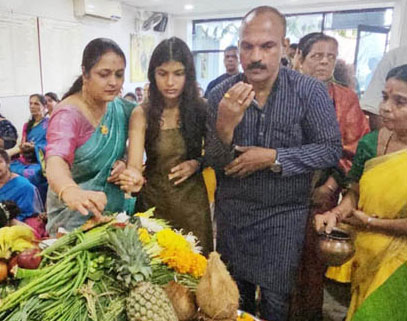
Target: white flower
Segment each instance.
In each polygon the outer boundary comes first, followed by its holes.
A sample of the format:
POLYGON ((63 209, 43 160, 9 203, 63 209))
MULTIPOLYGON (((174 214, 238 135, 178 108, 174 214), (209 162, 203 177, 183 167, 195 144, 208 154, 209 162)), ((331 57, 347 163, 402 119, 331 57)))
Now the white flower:
POLYGON ((117 222, 121 223, 125 223, 129 221, 130 217, 124 212, 120 212, 122 213, 117 214, 115 218, 117 222))
POLYGON ((200 246, 198 245, 199 241, 197 237, 191 232, 190 231, 187 235, 183 235, 186 240, 190 243, 192 251, 196 253, 202 254, 202 246, 200 246))
POLYGON ((157 220, 144 217, 140 217, 139 216, 142 227, 146 228, 149 232, 151 232, 156 233, 160 231, 165 228, 164 227, 163 224, 159 224, 162 222, 157 221, 157 220))

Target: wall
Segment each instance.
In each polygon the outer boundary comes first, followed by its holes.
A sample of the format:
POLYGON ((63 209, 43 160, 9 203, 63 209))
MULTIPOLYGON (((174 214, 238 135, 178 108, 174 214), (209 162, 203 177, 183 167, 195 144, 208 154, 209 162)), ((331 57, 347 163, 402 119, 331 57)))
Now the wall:
MULTIPOLYGON (((0 0, 0 12, 13 13, 49 18, 70 22, 75 22, 81 24, 81 28, 83 33, 81 39, 83 43, 82 48, 92 39, 98 37, 106 37, 115 40, 120 46, 124 52, 129 66, 130 58, 130 34, 136 33, 136 20, 139 10, 133 7, 122 5, 122 18, 118 21, 113 21, 90 17, 78 18, 74 16, 73 4, 73 0, 0 0)), ((20 132, 24 123, 29 118, 28 101, 28 96, 15 96, 13 97, 0 97, 0 112, 13 122, 20 132)), ((157 42, 164 38, 168 37, 171 23, 170 18, 167 31, 163 33, 154 32, 157 42)), ((123 88, 123 92, 133 91, 138 84, 126 81, 123 88)), ((42 68, 52 68, 55 73, 64 73, 64 66, 42 66, 42 68)), ((130 72, 128 66, 125 75, 126 79, 130 79, 130 72)), ((81 58, 82 52, 72 52, 72 55, 77 55, 81 58)), ((54 91, 53 88, 43 88, 45 92, 50 91, 54 91)), ((80 71, 80 66, 78 66, 78 75, 80 71)), ((69 82, 67 89, 71 84, 69 82)))
POLYGON ((395 4, 394 10, 393 21, 394 23, 392 29, 391 40, 390 45, 390 49, 395 48, 401 46, 407 46, 407 0, 401 0, 395 4))

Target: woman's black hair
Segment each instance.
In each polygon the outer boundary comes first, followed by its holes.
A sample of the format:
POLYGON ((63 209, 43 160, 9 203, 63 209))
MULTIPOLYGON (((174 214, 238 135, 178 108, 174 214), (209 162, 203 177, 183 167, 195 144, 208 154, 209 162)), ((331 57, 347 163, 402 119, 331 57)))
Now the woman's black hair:
POLYGON ((407 64, 405 64, 393 68, 389 71, 386 77, 386 81, 391 78, 392 78, 405 82, 407 82, 407 64))
POLYGON ((206 114, 206 103, 200 98, 197 86, 195 68, 192 54, 187 45, 184 41, 176 37, 172 37, 161 42, 154 50, 151 57, 148 70, 149 88, 149 93, 148 102, 146 108, 147 127, 146 132, 146 147, 151 146, 157 138, 159 134, 162 114, 165 106, 164 98, 158 89, 155 77, 156 68, 167 62, 173 61, 181 63, 185 69, 185 82, 183 91, 180 97, 180 105, 179 103, 181 132, 186 143, 188 160, 201 157, 203 136, 205 132, 206 114))
POLYGON ((315 33, 310 33, 301 38, 298 44, 298 48, 301 52, 303 58, 304 58, 308 55, 312 48, 314 44, 320 41, 330 41, 335 42, 337 49, 339 45, 337 40, 333 37, 332 37, 320 32, 313 32, 315 33))
POLYGON ((96 65, 103 55, 109 52, 113 52, 122 58, 126 65, 126 60, 125 56, 123 52, 116 42, 110 39, 106 38, 96 38, 88 43, 83 52, 82 61, 82 75, 77 78, 71 87, 68 92, 63 95, 62 100, 82 90, 83 82, 83 75, 88 75, 91 69, 96 65))
MULTIPOLYGON (((33 98, 31 97, 36 97, 44 107, 45 108, 47 102, 46 101, 45 96, 44 96, 40 94, 33 94, 29 96, 29 99, 33 98)), ((27 124, 26 133, 28 134, 31 130, 35 122, 35 121, 34 117, 31 117, 28 122, 27 124)))
POLYGON ((56 93, 52 92, 48 92, 43 96, 46 96, 50 98, 54 101, 58 103, 60 101, 56 93))
POLYGON ((20 209, 14 201, 9 200, 5 200, 0 202, 0 228, 6 226, 11 220, 16 218, 20 213, 20 209))
POLYGON ((10 157, 6 151, 7 150, 5 150, 2 148, 0 148, 0 157, 7 163, 5 164, 10 164, 10 157))

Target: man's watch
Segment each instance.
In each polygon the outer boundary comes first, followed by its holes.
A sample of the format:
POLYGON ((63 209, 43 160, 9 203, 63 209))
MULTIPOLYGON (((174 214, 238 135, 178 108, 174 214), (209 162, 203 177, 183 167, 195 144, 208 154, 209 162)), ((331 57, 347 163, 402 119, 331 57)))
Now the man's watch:
POLYGON ((280 162, 279 162, 277 158, 274 163, 270 166, 270 170, 275 173, 281 173, 282 171, 282 166, 280 162))

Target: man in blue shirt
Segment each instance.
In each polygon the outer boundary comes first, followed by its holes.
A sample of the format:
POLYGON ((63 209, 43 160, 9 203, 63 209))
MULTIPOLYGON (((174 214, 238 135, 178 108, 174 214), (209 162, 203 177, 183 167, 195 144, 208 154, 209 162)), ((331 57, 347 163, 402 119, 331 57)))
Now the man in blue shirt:
POLYGON ((216 169, 217 185, 215 204, 215 215, 217 222, 217 249, 221 253, 238 285, 242 301, 241 309, 255 313, 255 289, 258 284, 261 289, 260 317, 267 320, 286 320, 288 316, 289 298, 295 279, 297 266, 303 245, 304 233, 309 211, 309 199, 312 175, 315 170, 335 166, 341 155, 341 138, 334 108, 326 89, 321 82, 279 65, 285 41, 286 22, 284 16, 275 8, 264 6, 251 10, 243 19, 240 31, 239 48, 240 60, 244 73, 231 77, 212 90, 208 98, 209 108, 206 155, 209 165, 216 169))
POLYGON ((207 87, 204 97, 208 98, 209 93, 215 86, 219 84, 226 79, 232 76, 237 74, 239 72, 238 65, 239 67, 238 52, 238 48, 235 46, 228 46, 224 51, 224 64, 226 69, 226 73, 223 74, 210 82, 207 87))

